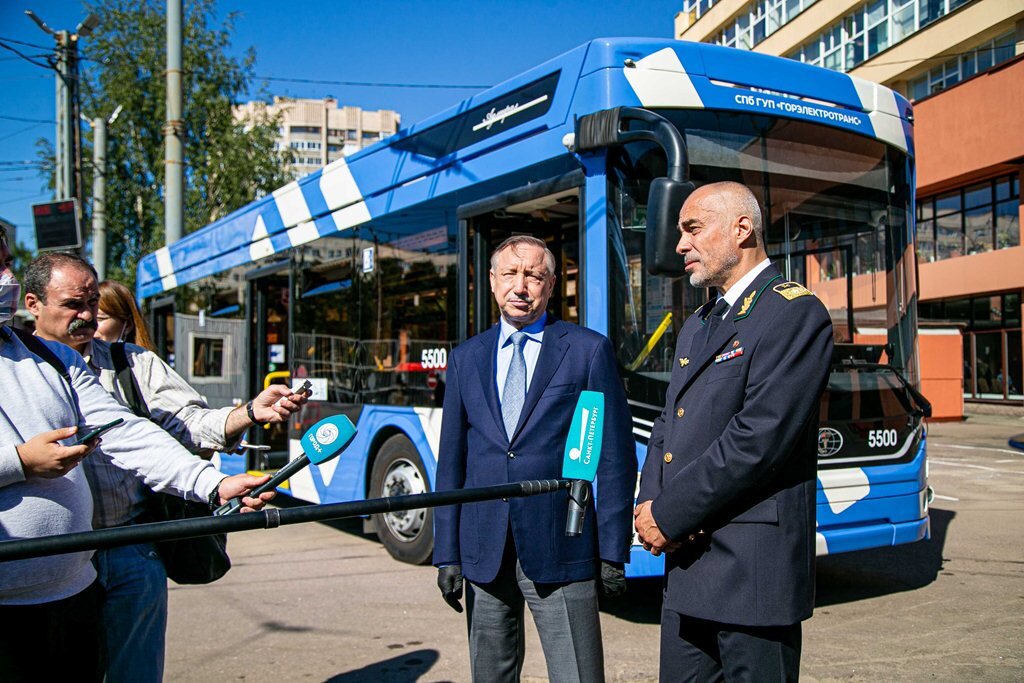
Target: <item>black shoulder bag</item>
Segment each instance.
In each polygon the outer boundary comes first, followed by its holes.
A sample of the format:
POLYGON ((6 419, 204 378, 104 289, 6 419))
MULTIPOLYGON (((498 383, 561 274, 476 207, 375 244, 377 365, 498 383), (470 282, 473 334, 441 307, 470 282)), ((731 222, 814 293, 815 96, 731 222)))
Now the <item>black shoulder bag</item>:
MULTIPOLYGON (((172 541, 162 541, 155 543, 156 550, 164 564, 168 577, 179 584, 208 584, 220 578, 232 567, 226 549, 226 533, 172 541)), ((207 517, 213 514, 208 504, 186 500, 170 494, 151 492, 144 517, 145 521, 153 522, 207 517)), ((118 384, 133 413, 146 419, 150 419, 150 413, 128 363, 124 343, 118 342, 110 345, 111 353, 118 384)))

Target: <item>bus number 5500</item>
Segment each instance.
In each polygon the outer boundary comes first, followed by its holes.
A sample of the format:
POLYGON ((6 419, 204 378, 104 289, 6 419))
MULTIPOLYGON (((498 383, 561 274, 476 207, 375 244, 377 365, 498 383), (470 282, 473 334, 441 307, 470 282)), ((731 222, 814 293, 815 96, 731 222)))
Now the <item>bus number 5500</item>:
POLYGON ((438 369, 445 368, 447 364, 447 350, 443 348, 433 348, 431 349, 424 349, 421 354, 421 364, 424 369, 438 369))
POLYGON ((893 429, 878 429, 876 430, 869 430, 868 437, 868 444, 870 448, 891 447, 897 445, 897 430, 893 429))

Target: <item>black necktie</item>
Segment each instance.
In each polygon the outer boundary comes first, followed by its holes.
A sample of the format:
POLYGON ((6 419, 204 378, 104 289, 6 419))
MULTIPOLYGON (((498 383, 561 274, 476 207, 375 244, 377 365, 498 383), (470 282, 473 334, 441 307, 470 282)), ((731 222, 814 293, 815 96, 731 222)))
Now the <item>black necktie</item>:
POLYGON ((727 302, 724 298, 720 297, 705 320, 706 335, 705 340, 706 345, 712 337, 717 326, 722 322, 724 314, 728 310, 729 306, 727 302))

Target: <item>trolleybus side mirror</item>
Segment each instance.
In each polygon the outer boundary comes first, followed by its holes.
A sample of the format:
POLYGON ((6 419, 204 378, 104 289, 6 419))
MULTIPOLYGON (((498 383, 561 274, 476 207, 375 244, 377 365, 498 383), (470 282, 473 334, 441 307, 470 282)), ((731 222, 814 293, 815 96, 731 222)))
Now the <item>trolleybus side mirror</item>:
POLYGON ((684 274, 684 260, 675 250, 680 238, 678 223, 681 208, 686 199, 695 189, 691 182, 681 182, 665 177, 659 177, 651 182, 647 206, 647 219, 645 245, 646 268, 650 274, 678 277, 684 274))

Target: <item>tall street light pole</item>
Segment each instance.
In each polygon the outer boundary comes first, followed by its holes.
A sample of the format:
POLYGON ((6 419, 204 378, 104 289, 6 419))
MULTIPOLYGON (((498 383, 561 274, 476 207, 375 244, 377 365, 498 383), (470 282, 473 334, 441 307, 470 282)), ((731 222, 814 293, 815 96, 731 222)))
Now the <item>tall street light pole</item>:
POLYGON ((123 108, 119 105, 107 120, 102 117, 94 118, 91 123, 93 130, 93 158, 92 235, 92 259, 99 281, 106 280, 107 250, 105 197, 106 173, 106 133, 108 124, 113 124, 123 108))
POLYGON ((55 58, 53 67, 57 74, 56 85, 56 200, 77 198, 81 204, 82 194, 80 151, 81 147, 80 128, 78 124, 79 112, 78 42, 81 37, 89 36, 100 23, 99 17, 91 13, 72 32, 65 30, 55 31, 30 10, 25 10, 26 15, 31 19, 45 32, 55 38, 55 58))
POLYGON ((165 143, 165 239, 168 246, 181 239, 183 232, 183 148, 184 126, 182 110, 182 0, 167 0, 167 61, 166 84, 167 93, 166 122, 164 129, 165 143))

